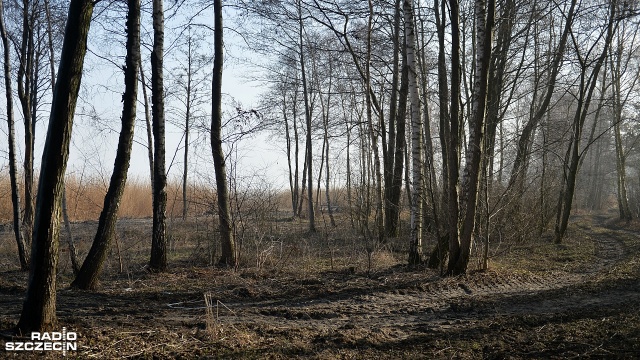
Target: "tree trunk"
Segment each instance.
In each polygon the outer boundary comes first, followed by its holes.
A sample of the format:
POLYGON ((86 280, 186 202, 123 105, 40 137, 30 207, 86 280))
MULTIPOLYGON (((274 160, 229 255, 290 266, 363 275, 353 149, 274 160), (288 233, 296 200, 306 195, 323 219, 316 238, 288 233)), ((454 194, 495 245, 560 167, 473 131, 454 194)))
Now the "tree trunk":
MULTIPOLYGON (((572 124, 573 128, 573 132, 568 151, 563 188, 559 197, 559 205, 557 211, 557 219, 555 229, 555 242, 560 243, 565 236, 572 207, 577 175, 581 156, 585 153, 589 145, 581 153, 579 150, 583 127, 586 119, 594 90, 596 85, 599 72, 606 58, 613 35, 613 29, 616 22, 615 15, 616 13, 614 4, 610 4, 610 14, 602 51, 598 58, 595 59, 595 64, 590 75, 587 75, 588 68, 593 61, 589 59, 581 59, 580 64, 581 68, 579 90, 578 103, 572 124)), ((591 49, 595 49, 596 43, 591 49)))
POLYGON ((299 58, 301 70, 301 78, 302 82, 305 107, 305 117, 307 130, 306 135, 307 186, 308 214, 309 227, 308 228, 309 232, 316 232, 313 199, 313 173, 312 166, 313 162, 312 139, 312 127, 311 129, 312 119, 311 108, 309 100, 309 92, 306 75, 303 39, 303 24, 302 9, 300 0, 297 1, 298 19, 299 25, 298 29, 299 51, 299 58))
POLYGON ((620 219, 628 221, 632 220, 632 214, 629 205, 626 186, 626 156, 623 146, 621 127, 623 120, 622 113, 624 104, 622 98, 621 83, 622 69, 623 44, 622 39, 618 38, 618 43, 616 51, 611 51, 611 55, 610 59, 611 65, 611 71, 613 86, 613 118, 614 138, 616 159, 617 181, 617 194, 620 219))
POLYGON ((410 96, 411 114, 412 169, 410 207, 411 205, 410 226, 411 232, 410 237, 409 264, 419 264, 422 260, 422 233, 421 229, 422 221, 422 199, 423 194, 422 183, 422 128, 421 101, 418 86, 418 82, 417 61, 415 51, 415 46, 416 42, 415 35, 414 17, 412 0, 404 0, 403 6, 404 12, 406 51, 407 62, 409 70, 408 83, 408 89, 410 96))
MULTIPOLYGON (((367 119, 371 141, 371 150, 373 154, 375 177, 375 189, 376 211, 375 215, 376 225, 377 239, 379 243, 385 243, 384 218, 384 205, 383 207, 384 198, 382 186, 382 172, 381 165, 378 142, 378 135, 373 122, 372 103, 372 99, 371 95, 373 91, 371 84, 371 37, 374 13, 372 0, 368 0, 369 10, 367 30, 367 59, 365 69, 366 76, 365 83, 366 89, 367 119)), ((384 119, 382 113, 380 113, 381 119, 384 119)))
MULTIPOLYGON (((422 105, 423 109, 422 113, 423 119, 423 144, 425 151, 425 164, 423 177, 425 184, 425 194, 423 197, 424 205, 423 214, 424 229, 428 231, 435 231, 437 238, 441 238, 440 229, 440 223, 438 213, 439 204, 437 200, 439 192, 435 166, 435 162, 431 126, 431 116, 428 98, 426 95, 422 105), (429 216, 429 207, 425 206, 431 201, 431 216, 429 216)), ((420 76, 421 74, 420 84, 423 94, 429 94, 428 69, 428 59, 426 51, 426 45, 428 41, 425 38, 425 31, 424 26, 421 22, 420 35, 420 41, 418 45, 420 49, 419 54, 420 76)))
MULTIPOLYGON (((448 220, 449 256, 451 265, 451 258, 458 259, 460 252, 458 223, 459 217, 458 191, 459 177, 460 116, 460 84, 461 80, 460 67, 460 40, 459 17, 459 4, 458 0, 450 0, 451 42, 452 46, 451 55, 451 100, 449 116, 449 124, 445 124, 444 129, 444 135, 447 140, 446 145, 447 181, 446 192, 447 196, 448 220)), ((440 74, 440 80, 442 80, 444 74, 440 74)))
POLYGON ((25 334, 34 331, 54 330, 57 322, 56 313, 56 276, 58 255, 59 225, 62 190, 69 150, 73 120, 82 74, 88 33, 94 4, 92 0, 71 0, 70 3, 56 87, 53 98, 48 130, 43 154, 37 200, 36 223, 34 229, 29 283, 20 320, 17 326, 18 333, 25 334))
MULTIPOLYGON (((402 16, 402 4, 401 0, 395 0, 395 7, 393 29, 393 52, 391 93, 389 107, 388 127, 389 137, 384 163, 385 207, 384 211, 385 215, 384 223, 387 237, 398 237, 400 188, 396 188, 394 181, 396 155, 396 150, 399 136, 397 134, 399 126, 398 121, 398 86, 400 83, 400 74, 404 69, 404 59, 402 69, 402 71, 399 65, 400 57, 400 52, 405 49, 402 45, 403 37, 400 26, 400 20, 402 16)), ((402 173, 402 161, 400 167, 400 173, 402 173)), ((406 108, 406 94, 404 98, 406 108)), ((402 136, 404 139, 404 130, 402 136)))
POLYGON ((543 125, 542 132, 542 153, 541 157, 542 161, 540 175, 539 202, 540 211, 539 216, 538 231, 538 235, 542 235, 546 228, 548 223, 547 208, 548 196, 546 186, 548 160, 548 152, 549 152, 547 144, 549 143, 548 138, 548 129, 550 114, 548 111, 546 124, 543 125))
MULTIPOLYGON (((515 90, 519 83, 519 79, 524 67, 524 63, 526 59, 526 52, 523 52, 512 82, 513 86, 503 102, 503 93, 507 79, 505 75, 508 65, 510 47, 513 39, 512 31, 515 18, 515 9, 516 5, 514 0, 508 0, 502 6, 499 27, 497 24, 497 31, 496 42, 490 64, 489 77, 488 81, 490 85, 487 95, 486 124, 486 129, 481 169, 481 178, 487 177, 486 181, 482 181, 480 193, 491 193, 494 180, 493 173, 498 125, 502 126, 504 117, 507 107, 501 111, 501 103, 510 104, 515 90), (487 189, 481 189, 484 185, 487 189)), ((534 11, 529 17, 529 24, 533 23, 534 11)), ((525 43, 529 37, 529 28, 525 35, 525 43)), ((490 209, 487 198, 486 210, 490 209)))
MULTIPOLYGON (((387 218, 385 225, 387 229, 387 236, 394 237, 398 236, 399 231, 400 211, 400 203, 402 191, 402 183, 404 171, 404 157, 406 149, 406 123, 409 75, 409 68, 407 63, 406 50, 406 40, 403 45, 403 56, 401 76, 401 83, 399 91, 399 98, 397 111, 395 119, 396 125, 393 170, 389 201, 390 205, 385 214, 387 218)), ((407 168, 410 165, 406 164, 407 168)))
POLYGON ((187 197, 188 183, 188 162, 190 126, 191 118, 192 86, 192 41, 191 34, 189 34, 188 42, 187 77, 186 102, 185 128, 184 132, 185 136, 185 142, 183 162, 182 201, 183 205, 182 214, 183 221, 186 221, 188 213, 188 201, 187 197))
POLYGON ((112 239, 115 231, 118 210, 126 183, 130 160, 135 125, 138 81, 137 79, 140 59, 140 0, 128 0, 128 9, 126 29, 127 35, 127 53, 124 70, 125 74, 125 90, 123 98, 122 128, 120 134, 113 172, 108 191, 105 197, 102 211, 99 219, 98 228, 91 248, 71 286, 82 289, 96 289, 98 285, 98 279, 112 239))
MULTIPOLYGON (((318 173, 318 177, 316 185, 316 189, 315 202, 316 204, 320 204, 320 195, 322 180, 323 173, 324 171, 325 155, 325 151, 326 141, 325 142, 326 132, 323 136, 322 147, 320 153, 320 165, 318 173)), ((321 102, 322 104, 322 96, 320 95, 321 102)))
POLYGON ((33 71, 33 58, 34 54, 33 43, 33 26, 31 21, 29 5, 29 0, 22 0, 22 38, 21 38, 18 74, 18 97, 21 103, 24 123, 25 152, 24 159, 24 182, 25 200, 23 222, 23 234, 28 245, 32 242, 32 234, 34 223, 34 207, 33 202, 34 198, 33 194, 34 188, 34 159, 35 127, 31 112, 31 90, 33 71))
POLYGON ((62 214, 65 230, 67 234, 67 241, 68 249, 70 254, 70 258, 74 275, 77 275, 80 270, 80 265, 78 259, 78 253, 73 236, 71 229, 70 218, 69 220, 68 211, 66 193, 66 188, 63 187, 62 202, 62 214))
MULTIPOLYGON (((74 275, 77 275, 80 269, 80 265, 78 259, 78 255, 74 240, 69 217, 68 212, 66 192, 66 188, 63 189, 62 204, 62 213, 66 234, 67 232, 67 242, 74 275)), ((53 39, 53 35, 51 23, 52 23, 49 4, 49 0, 45 0, 44 3, 47 21, 47 30, 49 54, 49 59, 52 90, 52 94, 55 90, 55 61, 53 39)))
POLYGON ((0 0, 0 35, 2 38, 4 53, 4 74, 7 115, 8 130, 9 160, 9 167, 11 190, 11 197, 13 209, 13 228, 18 249, 18 254, 22 271, 29 270, 29 263, 25 240, 22 234, 20 219, 20 197, 17 179, 18 174, 16 158, 15 141, 15 134, 13 108, 12 90, 11 81, 11 66, 9 41, 4 22, 4 10, 3 1, 0 0))
POLYGON ((474 90, 472 100, 472 108, 469 127, 469 141, 466 153, 466 161, 463 176, 460 212, 463 221, 460 233, 459 246, 459 251, 450 254, 448 269, 449 275, 458 275, 466 272, 469 259, 477 209, 478 189, 480 177, 480 167, 483 145, 483 131, 486 114, 486 107, 489 69, 491 56, 495 6, 495 0, 475 0, 476 29, 476 51, 474 85, 474 90))
MULTIPOLYGON (((434 0, 434 8, 435 20, 438 38, 438 76, 439 126, 440 144, 442 151, 442 182, 443 180, 442 203, 444 204, 448 203, 449 186, 450 188, 448 171, 449 145, 451 139, 450 132, 451 121, 448 104, 449 100, 449 95, 446 62, 446 45, 445 40, 446 18, 446 0, 442 0, 439 4, 438 0, 434 0)), ((447 229, 451 230, 449 224, 445 224, 447 229)))
MULTIPOLYGON (((346 171, 347 203, 351 228, 355 228, 355 223, 353 211, 352 184, 351 163, 350 155, 351 153, 350 149, 351 139, 351 124, 347 122, 346 127, 346 171)), ((343 112, 345 115, 345 121, 347 117, 344 108, 344 103, 343 105, 343 112)))
POLYGON ((308 153, 305 147, 305 155, 303 163, 302 175, 301 184, 301 189, 299 193, 299 198, 297 214, 300 218, 302 215, 302 209, 304 202, 304 200, 307 195, 306 191, 307 181, 307 163, 308 165, 307 158, 308 153))
POLYGON ((333 211, 330 198, 330 178, 329 161, 328 163, 329 155, 329 143, 328 138, 325 134, 326 147, 325 147, 327 163, 326 168, 326 176, 325 195, 327 207, 328 214, 330 219, 330 223, 332 227, 336 227, 336 223, 334 218, 333 211))
POLYGON ((621 219, 629 221, 632 219, 632 215, 629 206, 626 188, 626 155, 622 146, 622 140, 620 126, 621 121, 616 115, 614 118, 614 130, 617 177, 617 191, 618 203, 620 218, 621 219))
POLYGON ((141 86, 142 90, 143 97, 143 101, 145 113, 145 121, 147 136, 147 153, 148 158, 150 174, 150 181, 152 193, 152 196, 155 196, 154 185, 154 174, 153 137, 152 123, 147 92, 147 87, 144 75, 143 67, 141 60, 139 69, 141 86))
MULTIPOLYGON (((327 91, 327 96, 326 105, 324 102, 322 96, 320 96, 321 106, 322 106, 324 134, 323 139, 324 157, 326 162, 325 171, 325 196, 326 204, 331 226, 335 227, 336 225, 331 204, 330 189, 330 177, 329 154, 329 121, 331 106, 332 78, 333 80, 333 63, 329 61, 329 81, 327 91)), ((317 188, 320 188, 319 184, 317 188)))
POLYGON ((295 218, 297 214, 297 205, 299 200, 299 196, 298 192, 299 188, 298 183, 298 143, 296 107, 295 103, 297 100, 297 90, 294 89, 293 94, 293 124, 293 139, 292 139, 287 106, 287 90, 286 86, 282 90, 282 112, 285 129, 286 150, 288 170, 289 184, 291 197, 292 213, 292 218, 295 218), (295 141, 294 151, 294 155, 292 155, 292 141, 295 141), (292 165, 293 161, 296 163, 292 165))
MULTIPOLYGON (((536 127, 547 111, 555 88, 556 82, 564 56, 567 40, 572 27, 577 0, 572 0, 566 20, 563 32, 557 50, 554 51, 553 60, 550 66, 548 84, 541 103, 532 113, 532 115, 525 125, 519 138, 513 166, 509 182, 509 187, 518 189, 522 188, 522 181, 526 175, 526 165, 530 150, 531 138, 536 127)), ((516 196, 522 195, 519 191, 516 196)))
POLYGON ((163 73, 164 19, 163 0, 153 0, 153 21, 154 37, 153 50, 151 54, 151 60, 152 74, 151 78, 152 86, 152 113, 154 148, 153 225, 151 254, 149 266, 151 271, 166 271, 167 264, 166 241, 166 208, 167 200, 166 187, 167 183, 165 165, 165 125, 164 102, 163 73))
POLYGON ((294 184, 293 201, 294 205, 293 212, 293 217, 300 216, 300 212, 298 209, 298 205, 302 200, 302 194, 300 190, 299 179, 299 135, 298 131, 297 102, 297 89, 295 92, 293 107, 293 119, 292 123, 293 127, 294 140, 295 144, 294 149, 294 184))
POLYGON ((232 229, 225 159, 222 147, 221 133, 222 121, 222 99, 223 47, 222 0, 214 0, 214 66, 213 71, 212 98, 213 106, 212 110, 211 139, 212 152, 214 163, 217 191, 218 211, 222 251, 218 264, 224 266, 235 267, 237 263, 235 244, 232 229))

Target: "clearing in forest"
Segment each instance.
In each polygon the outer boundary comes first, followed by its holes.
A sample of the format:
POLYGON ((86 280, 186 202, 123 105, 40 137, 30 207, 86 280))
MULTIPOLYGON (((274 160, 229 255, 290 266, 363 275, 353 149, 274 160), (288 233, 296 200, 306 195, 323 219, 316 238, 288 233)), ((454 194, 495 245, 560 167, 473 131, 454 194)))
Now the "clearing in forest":
MULTIPOLYGON (((640 240, 632 225, 619 226, 602 216, 576 216, 571 233, 566 242, 557 246, 548 239, 533 239, 521 244, 497 244, 491 253, 490 270, 453 278, 442 278, 435 270, 406 266, 405 249, 391 246, 368 252, 366 241, 357 236, 349 237, 344 229, 311 235, 304 234, 304 225, 295 222, 275 224, 286 237, 265 237, 245 245, 243 266, 235 271, 221 270, 206 265, 211 251, 193 224, 181 227, 174 224, 170 271, 153 275, 144 269, 147 245, 142 239, 148 224, 142 220, 119 222, 119 241, 110 258, 99 292, 67 290, 72 279, 66 253, 62 252, 58 309, 60 325, 78 333, 78 351, 68 355, 80 358, 288 358, 301 357, 325 359, 344 358, 546 358, 594 357, 632 358, 640 355, 640 240)), ((4 330, 15 324, 20 314, 27 274, 12 269, 0 275, 0 324, 4 330)), ((2 340, 3 358, 40 358, 41 353, 4 353, 6 338, 2 340)), ((16 262, 8 252, 7 232, 2 232, 2 263, 16 262)), ((93 223, 76 224, 76 232, 91 231, 93 223)))

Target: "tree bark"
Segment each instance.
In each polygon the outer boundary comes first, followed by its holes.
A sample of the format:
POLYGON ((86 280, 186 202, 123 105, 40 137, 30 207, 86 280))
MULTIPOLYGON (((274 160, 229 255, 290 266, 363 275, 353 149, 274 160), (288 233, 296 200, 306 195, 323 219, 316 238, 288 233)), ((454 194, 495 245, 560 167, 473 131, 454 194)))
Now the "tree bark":
POLYGON ((217 190, 218 212, 220 227, 220 231, 222 250, 221 257, 217 263, 221 266, 235 267, 237 263, 235 244, 232 229, 228 187, 224 153, 223 153, 221 136, 222 118, 222 107, 221 107, 223 63, 223 33, 222 0, 214 0, 214 63, 213 74, 211 140, 212 152, 214 163, 217 190))
POLYGON ((457 275, 465 273, 468 265, 477 209, 478 189, 480 177, 480 167, 483 145, 483 131, 486 114, 486 108, 489 68, 491 56, 495 6, 495 0, 475 0, 476 29, 476 41, 475 80, 469 129, 469 141, 466 153, 466 161, 463 176, 460 212, 463 222, 461 227, 458 251, 450 253, 448 269, 449 275, 457 275))
POLYGON ((419 264, 422 260, 422 233, 421 229, 422 221, 422 198, 423 194, 422 183, 422 125, 421 102, 418 85, 417 58, 415 52, 415 46, 416 42, 415 35, 414 16, 412 0, 404 0, 403 6, 404 12, 406 51, 407 62, 409 70, 408 83, 408 88, 410 96, 411 114, 411 144, 412 149, 411 153, 412 166, 410 207, 411 205, 409 264, 419 264))
MULTIPOLYGON (((404 172, 404 157, 406 149, 406 122, 408 93, 409 73, 409 68, 407 63, 406 48, 406 40, 403 45, 403 55, 401 77, 401 83, 398 97, 398 106, 395 118, 396 123, 393 170, 390 193, 388 201, 390 205, 385 214, 387 218, 385 225, 387 229, 387 236, 393 237, 398 236, 400 216, 400 202, 402 191, 402 183, 404 172)), ((406 164, 407 168, 410 165, 406 164)))
MULTIPOLYGON (((458 189, 459 177, 459 166, 460 128, 460 87, 461 80, 460 67, 460 40, 459 17, 459 4, 458 0, 450 0, 451 42, 452 46, 451 55, 451 101, 449 115, 449 124, 445 124, 444 131, 446 141, 447 185, 446 187, 448 218, 449 257, 458 259, 460 251, 458 223, 459 219, 458 189)), ((444 74, 440 74, 441 81, 444 74)))
POLYGON ((29 281, 26 297, 17 330, 22 334, 27 334, 33 331, 42 331, 53 330, 57 324, 56 311, 56 276, 58 255, 59 225, 62 190, 68 156, 73 120, 82 74, 88 34, 94 4, 93 0, 71 0, 70 3, 56 87, 53 97, 50 120, 43 154, 38 192, 29 281))
POLYGON ((152 114, 154 145, 153 224, 151 255, 149 266, 151 271, 161 272, 167 269, 166 237, 166 208, 167 200, 166 187, 167 183, 165 165, 165 124, 163 79, 164 33, 164 21, 163 0, 153 0, 153 19, 154 39, 153 50, 151 54, 151 61, 152 73, 151 77, 152 89, 152 114))
POLYGON ((35 135, 35 125, 33 122, 31 100, 32 97, 31 90, 33 71, 33 58, 34 54, 33 43, 33 27, 30 14, 29 4, 29 0, 22 0, 22 35, 20 47, 18 74, 18 96, 22 108, 24 124, 25 153, 24 164, 24 184, 25 200, 23 222, 23 234, 28 245, 32 242, 32 234, 34 223, 34 198, 33 194, 34 188, 34 157, 35 135))
MULTIPOLYGON (((375 189, 376 211, 375 215, 377 238, 378 243, 385 243, 384 218, 384 200, 382 171, 378 141, 378 132, 374 125, 373 118, 372 99, 371 95, 373 91, 371 84, 371 42, 374 12, 372 0, 368 0, 369 10, 367 30, 367 50, 366 75, 366 80, 365 82, 367 90, 366 94, 367 110, 367 118, 371 140, 371 150, 373 154, 375 177, 375 189)), ((380 122, 384 122, 384 116, 380 111, 380 122)), ((386 153, 385 143, 382 147, 386 153)), ((381 130, 384 132, 384 125, 381 130)))
POLYGON ((303 41, 303 22, 301 2, 297 0, 298 22, 299 58, 301 70, 301 77, 303 89, 303 94, 305 106, 305 116, 307 132, 306 133, 306 160, 307 164, 306 168, 307 172, 307 184, 308 216, 309 223, 308 228, 309 232, 316 232, 315 222, 315 218, 313 200, 313 166, 312 133, 312 120, 311 107, 309 99, 309 91, 307 81, 303 41))
POLYGON ((21 267, 23 271, 29 270, 29 263, 26 243, 21 231, 20 206, 20 196, 17 179, 18 174, 16 158, 15 141, 15 135, 11 78, 11 66, 9 41, 4 21, 4 10, 3 1, 0 0, 0 34, 2 41, 4 52, 4 63, 3 61, 6 100, 8 130, 9 160, 9 167, 11 190, 11 197, 13 209, 13 228, 18 250, 18 254, 21 267))
POLYGON ((186 110, 185 119, 185 128, 184 132, 185 138, 185 142, 183 162, 182 196, 182 206, 183 204, 182 215, 183 221, 186 221, 188 213, 188 200, 187 196, 188 188, 188 163, 190 126, 191 118, 192 87, 192 41, 191 34, 189 34, 188 42, 187 63, 187 82, 185 112, 186 110))
POLYGON ((427 93, 430 91, 428 77, 428 59, 426 50, 428 40, 425 39, 425 32, 424 24, 421 22, 421 28, 417 30, 420 34, 420 40, 417 46, 420 48, 418 60, 420 68, 420 87, 425 95, 422 106, 423 126, 423 144, 425 159, 424 171, 423 178, 425 193, 423 197, 423 217, 424 229, 435 231, 437 238, 441 238, 440 229, 440 222, 438 214, 439 205, 437 200, 439 191, 435 166, 435 153, 433 145, 431 126, 431 115, 427 93), (431 201, 431 210, 427 205, 431 201))
MULTIPOLYGON (((78 259, 78 254, 71 229, 70 218, 69 220, 67 203, 66 188, 63 189, 62 204, 62 213, 66 234, 67 232, 67 242, 74 275, 77 275, 80 269, 80 265, 78 259)), ((49 54, 49 59, 52 93, 55 91, 55 61, 53 39, 53 35, 51 23, 52 23, 49 4, 49 0, 45 0, 44 4, 47 21, 47 31, 49 54)))
MULTIPOLYGON (((383 162, 384 168, 384 182, 385 188, 384 197, 385 210, 384 208, 385 218, 384 222, 387 237, 397 237, 399 230, 399 205, 400 196, 395 197, 395 193, 399 194, 400 188, 396 189, 394 182, 395 166, 396 157, 395 157, 398 135, 398 103, 400 78, 400 74, 404 69, 404 65, 401 70, 399 65, 400 57, 400 52, 405 49, 402 45, 403 37, 400 26, 400 21, 402 14, 401 0, 396 0, 393 27, 393 49, 391 93, 389 103, 389 109, 388 126, 389 138, 387 145, 386 155, 383 162)), ((400 173, 402 172, 402 162, 401 164, 400 173)), ((402 137, 405 135, 403 130, 402 137)), ((404 99, 406 101, 406 95, 404 99)))
POLYGON ((298 168, 298 160, 299 153, 298 140, 296 107, 297 97, 297 89, 294 85, 292 104, 292 126, 289 125, 289 117, 287 103, 288 88, 289 83, 285 83, 281 90, 282 92, 282 114, 285 127, 286 152, 287 156, 288 173, 292 210, 292 218, 294 218, 298 215, 297 207, 299 200, 299 185, 298 181, 299 177, 298 168), (293 139, 291 132, 291 126, 293 129, 293 139), (294 146, 292 146, 292 142, 295 142, 294 146))
POLYGON ((127 179, 127 174, 129 167, 135 126, 138 82, 138 72, 140 60, 140 0, 128 0, 128 10, 126 27, 127 37, 127 53, 124 70, 125 76, 125 90, 123 97, 122 128, 120 134, 113 172, 108 191, 105 197, 102 211, 99 219, 98 228, 91 248, 71 286, 82 289, 96 289, 99 284, 99 276, 115 231, 118 210, 127 179))

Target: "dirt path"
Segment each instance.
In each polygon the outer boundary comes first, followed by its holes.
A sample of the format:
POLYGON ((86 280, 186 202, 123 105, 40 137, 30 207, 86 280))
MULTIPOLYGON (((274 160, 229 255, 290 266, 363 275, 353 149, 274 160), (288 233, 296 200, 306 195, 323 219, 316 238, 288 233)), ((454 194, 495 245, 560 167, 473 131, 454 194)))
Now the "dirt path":
MULTIPOLYGON (((321 334, 338 333, 345 329, 359 329, 361 338, 371 337, 381 333, 389 340, 402 340, 410 337, 419 328, 465 327, 471 321, 484 319, 489 316, 527 314, 569 313, 573 311, 584 311, 596 307, 615 307, 640 298, 640 282, 626 283, 619 288, 614 287, 593 291, 581 289, 621 261, 627 256, 624 245, 617 231, 607 231, 592 237, 596 244, 595 261, 582 273, 560 272, 547 272, 539 275, 525 274, 502 277, 491 274, 476 274, 462 278, 440 280, 422 283, 407 281, 407 274, 392 273, 375 278, 369 289, 357 288, 338 294, 315 294, 311 298, 297 297, 284 300, 246 301, 226 301, 212 292, 212 298, 220 301, 216 320, 220 325, 237 326, 248 323, 272 327, 284 332, 311 331, 321 334), (395 289, 388 288, 385 284, 396 284, 395 289)), ((595 228, 602 230, 604 219, 594 216, 592 224, 581 226, 586 232, 595 228)))

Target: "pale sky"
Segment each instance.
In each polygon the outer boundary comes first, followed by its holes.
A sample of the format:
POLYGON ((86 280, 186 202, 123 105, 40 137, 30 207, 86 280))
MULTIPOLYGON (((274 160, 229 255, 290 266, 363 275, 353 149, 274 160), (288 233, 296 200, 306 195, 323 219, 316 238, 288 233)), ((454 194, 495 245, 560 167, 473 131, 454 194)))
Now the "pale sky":
MULTIPOLYGON (((124 76, 121 68, 124 49, 117 39, 105 42, 105 37, 100 35, 101 27, 94 24, 90 35, 89 52, 86 58, 80 97, 76 111, 67 174, 78 178, 99 178, 107 186, 112 170, 118 139, 122 109, 121 95, 124 90, 124 76)), ((237 164, 237 175, 247 182, 263 181, 268 181, 272 187, 283 188, 287 186, 286 162, 281 139, 273 139, 273 134, 263 133, 251 138, 240 141, 236 148, 236 152, 231 155, 237 164)), ((225 31, 226 62, 223 77, 224 109, 233 110, 233 101, 240 102, 245 110, 254 108, 263 89, 259 84, 246 80, 253 70, 238 59, 252 55, 233 44, 241 42, 233 32, 225 31)), ((138 117, 129 177, 147 181, 149 174, 143 104, 139 102, 137 110, 138 117)), ((184 143, 182 130, 167 121, 166 136, 166 165, 170 181, 181 182, 184 143)), ((213 184, 213 168, 208 135, 202 135, 201 144, 190 148, 190 180, 196 182, 213 184)), ((44 141, 47 129, 50 105, 48 97, 40 106, 41 113, 36 131, 35 167, 38 175, 44 141)), ((19 102, 16 96, 14 101, 18 162, 20 167, 24 158, 24 134, 19 102)), ((172 85, 167 81, 176 65, 175 51, 165 50, 165 89, 172 85)), ((8 175, 6 168, 8 155, 6 140, 0 142, 0 166, 3 177, 8 175)), ((166 48, 172 44, 171 23, 167 23, 166 48)), ((2 139, 6 138, 6 121, 1 121, 0 128, 2 139)), ((149 51, 143 47, 143 61, 148 60, 149 51)), ((196 140, 196 129, 191 131, 192 141, 196 140)), ((0 106, 0 114, 6 115, 5 106, 0 106)), ((143 99, 142 90, 139 86, 139 100, 143 99)), ((210 114, 210 102, 205 105, 210 114)), ((210 118, 202 120, 210 125, 210 118)), ((151 73, 145 73, 148 82, 151 73)), ((14 92, 17 87, 13 78, 14 92)), ((211 51, 203 47, 202 52, 211 51)))

